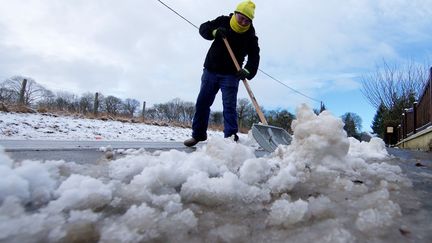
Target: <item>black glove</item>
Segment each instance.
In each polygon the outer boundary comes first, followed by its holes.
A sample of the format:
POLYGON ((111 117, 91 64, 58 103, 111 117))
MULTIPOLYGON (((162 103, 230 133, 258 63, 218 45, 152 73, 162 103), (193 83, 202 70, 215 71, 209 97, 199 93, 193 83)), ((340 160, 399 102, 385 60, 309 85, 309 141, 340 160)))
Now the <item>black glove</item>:
POLYGON ((248 77, 249 77, 250 73, 247 69, 243 68, 239 70, 236 75, 238 79, 243 80, 248 77))
POLYGON ((222 27, 219 27, 213 31, 213 36, 216 38, 226 38, 226 35, 228 31, 226 28, 222 27))

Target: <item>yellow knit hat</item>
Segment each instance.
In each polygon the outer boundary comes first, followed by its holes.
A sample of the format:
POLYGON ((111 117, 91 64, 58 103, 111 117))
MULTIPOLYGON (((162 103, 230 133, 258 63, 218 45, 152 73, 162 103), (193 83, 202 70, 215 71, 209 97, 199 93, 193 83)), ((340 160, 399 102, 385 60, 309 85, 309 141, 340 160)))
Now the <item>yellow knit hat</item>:
POLYGON ((244 15, 250 19, 253 20, 254 17, 255 5, 252 1, 248 0, 246 1, 242 1, 244 2, 239 3, 235 11, 236 12, 238 12, 244 15))

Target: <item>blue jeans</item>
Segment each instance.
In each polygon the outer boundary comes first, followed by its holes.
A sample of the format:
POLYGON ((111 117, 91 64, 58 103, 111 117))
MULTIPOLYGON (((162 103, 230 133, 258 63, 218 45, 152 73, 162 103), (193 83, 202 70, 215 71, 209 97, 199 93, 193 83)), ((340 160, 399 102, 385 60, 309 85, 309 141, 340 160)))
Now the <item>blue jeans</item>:
POLYGON ((192 126, 192 137, 198 140, 205 140, 207 137, 207 131, 210 113, 210 108, 214 101, 216 95, 220 89, 222 93, 224 125, 224 137, 229 137, 238 132, 237 117, 237 113, 236 108, 239 79, 234 75, 224 75, 215 73, 204 69, 201 81, 201 88, 196 103, 196 109, 192 126))

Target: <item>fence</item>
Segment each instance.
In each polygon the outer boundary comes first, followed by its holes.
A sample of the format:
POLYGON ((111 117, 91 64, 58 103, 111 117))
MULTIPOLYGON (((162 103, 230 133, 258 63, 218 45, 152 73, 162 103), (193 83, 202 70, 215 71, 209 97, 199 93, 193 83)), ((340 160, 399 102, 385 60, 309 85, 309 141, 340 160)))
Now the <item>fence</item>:
POLYGON ((398 142, 410 136, 427 128, 432 125, 432 69, 431 67, 428 81, 425 86, 423 93, 418 102, 415 102, 411 108, 405 110, 402 115, 401 124, 397 127, 398 135, 398 142))

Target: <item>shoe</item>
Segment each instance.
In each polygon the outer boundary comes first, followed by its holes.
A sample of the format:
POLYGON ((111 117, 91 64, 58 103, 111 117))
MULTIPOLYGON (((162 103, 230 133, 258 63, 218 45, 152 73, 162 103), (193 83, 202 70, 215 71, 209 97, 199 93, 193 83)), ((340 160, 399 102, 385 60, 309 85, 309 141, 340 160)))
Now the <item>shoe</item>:
POLYGON ((184 144, 185 146, 190 147, 194 146, 199 142, 198 140, 194 138, 191 138, 186 140, 185 139, 184 144))
POLYGON ((231 139, 236 142, 240 141, 239 140, 239 138, 237 134, 234 134, 228 137, 227 138, 231 139))
POLYGON ((192 137, 192 138, 185 140, 184 143, 185 146, 190 147, 195 146, 198 142, 203 141, 204 141, 208 138, 207 137, 206 135, 205 138, 201 139, 197 139, 192 137))
POLYGON ((233 138, 235 142, 238 142, 239 140, 239 138, 237 134, 234 134, 234 138, 233 138))

